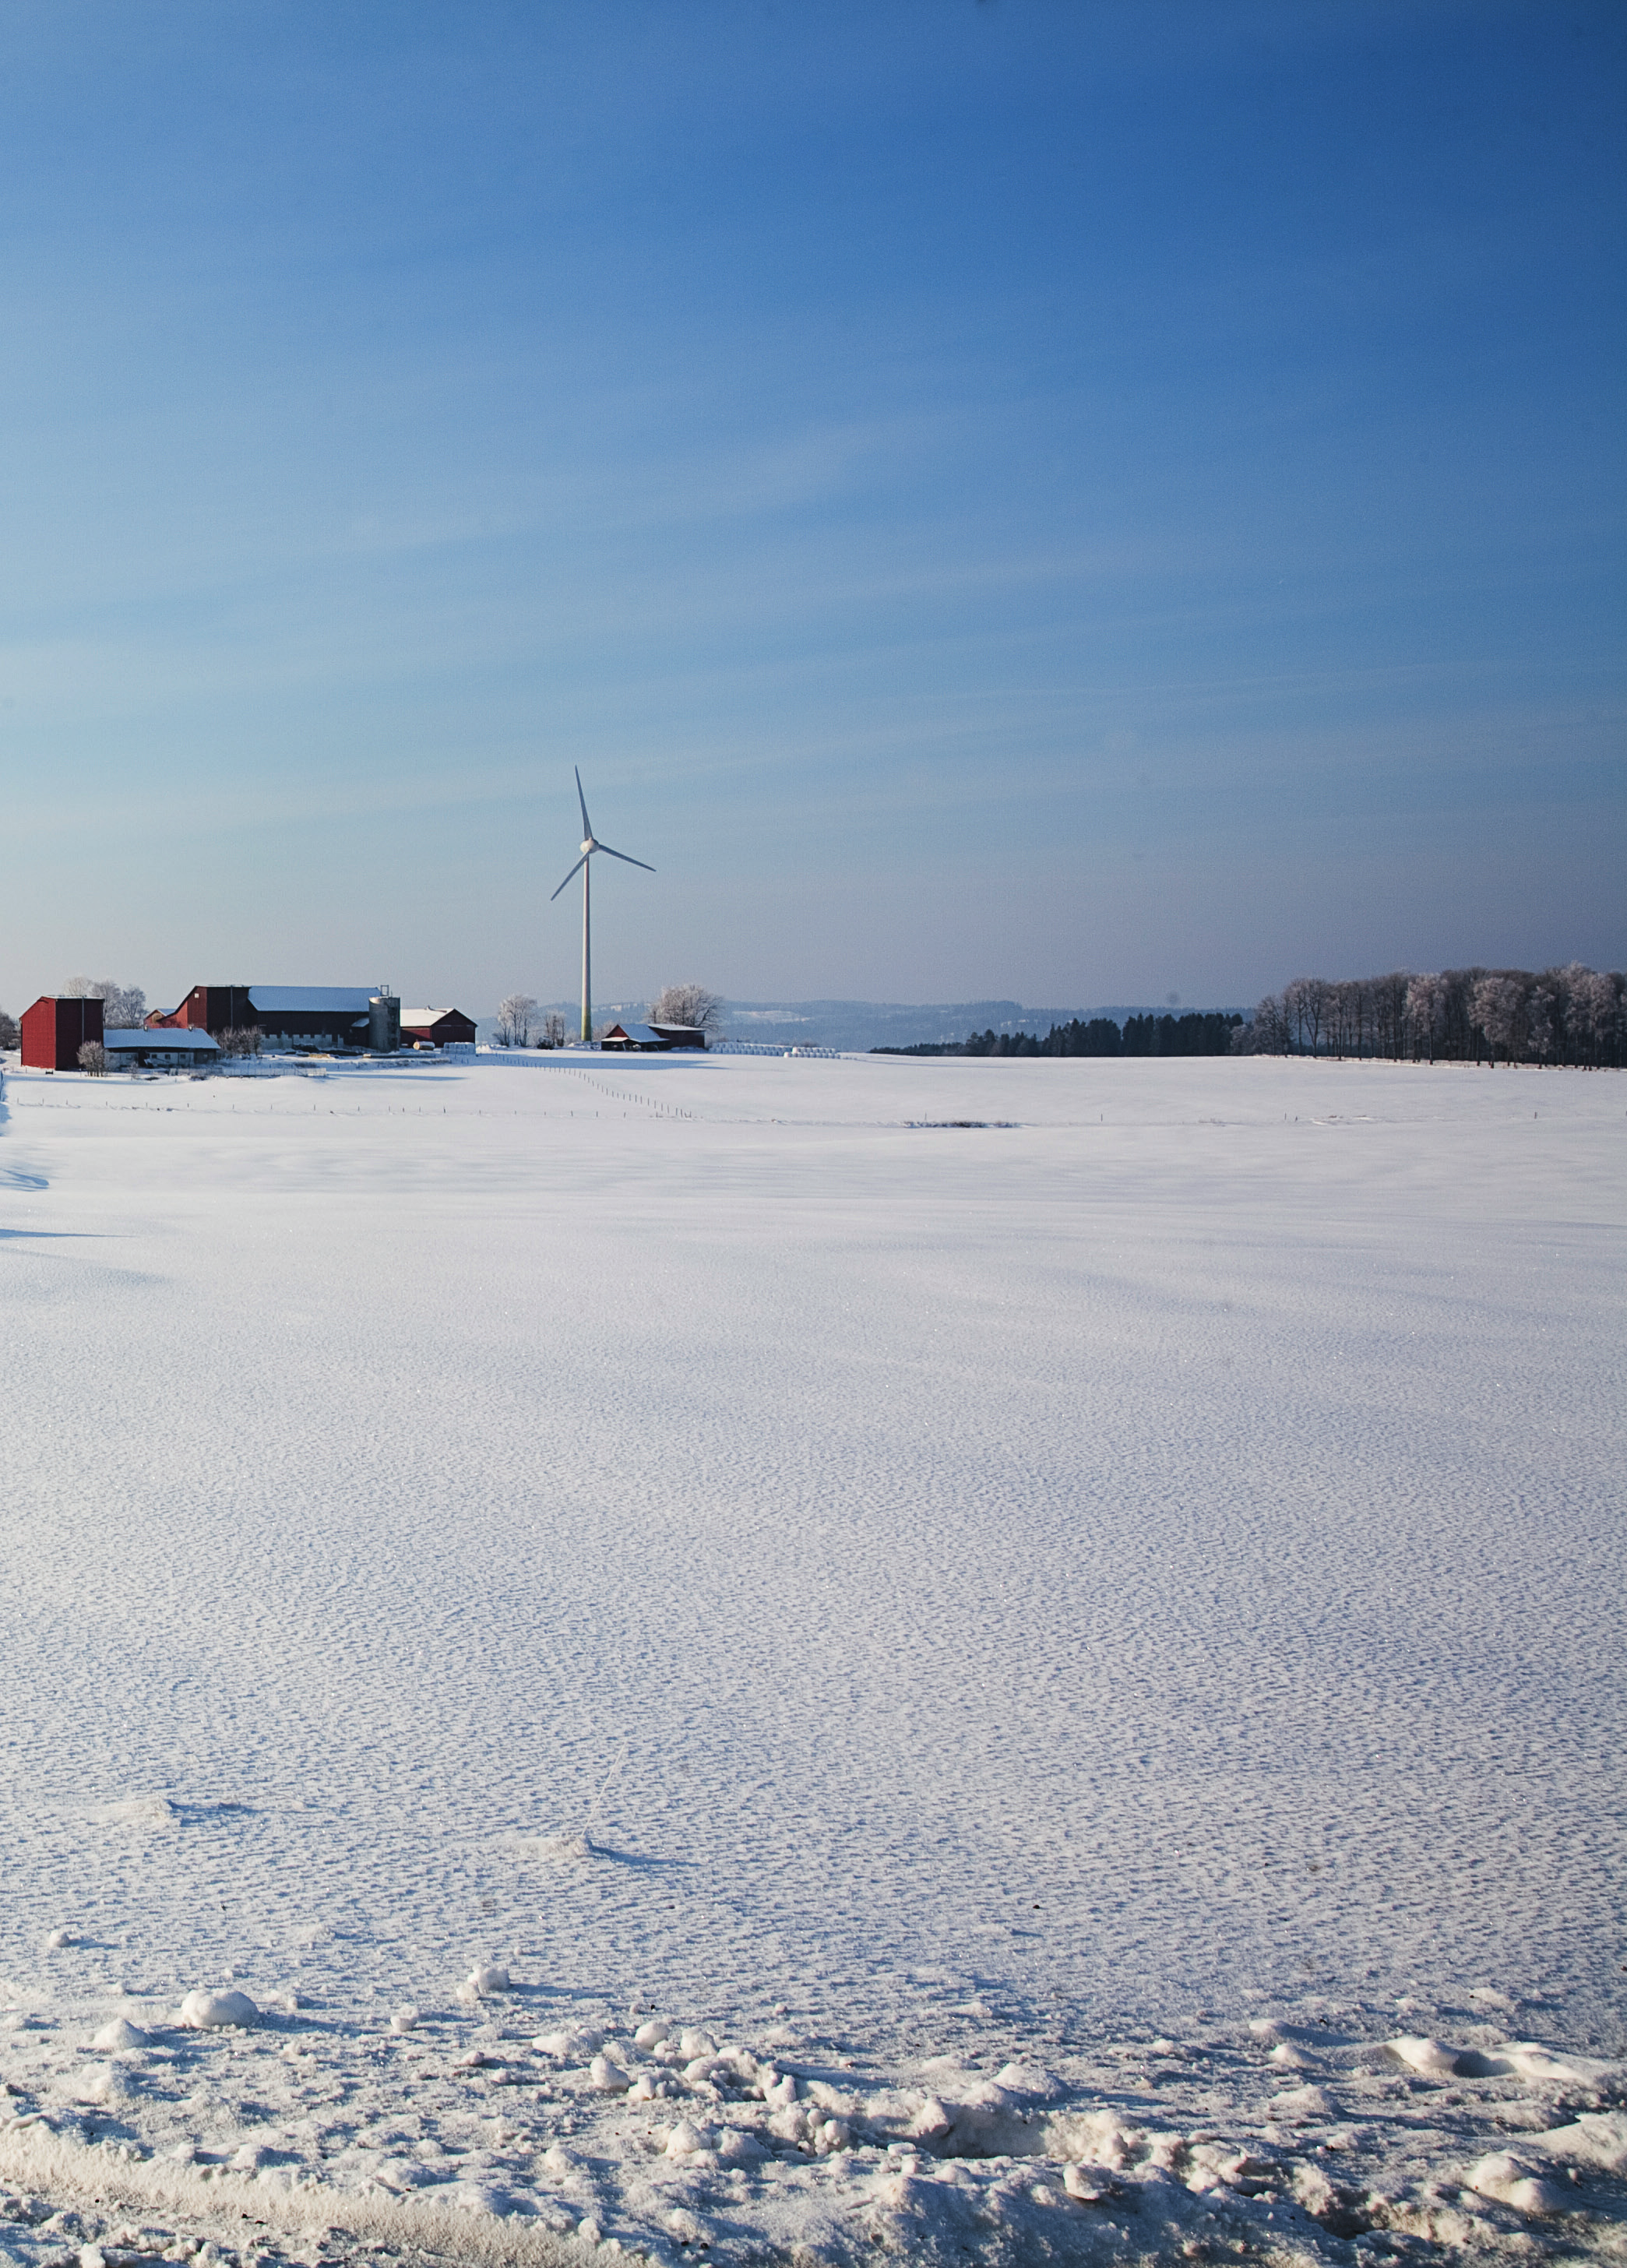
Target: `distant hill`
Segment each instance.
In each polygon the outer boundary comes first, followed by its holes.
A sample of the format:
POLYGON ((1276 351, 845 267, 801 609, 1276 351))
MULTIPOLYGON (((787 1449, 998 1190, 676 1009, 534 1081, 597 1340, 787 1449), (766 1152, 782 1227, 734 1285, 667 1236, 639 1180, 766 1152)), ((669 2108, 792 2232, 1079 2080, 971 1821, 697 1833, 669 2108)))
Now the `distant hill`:
MULTIPOLYGON (((992 1029, 998 1034, 1027 1032, 1042 1037, 1055 1025, 1101 1016, 1121 1023, 1130 1015, 1166 1012, 1165 1005, 1133 1004, 1031 1008, 1010 998, 933 1005, 818 999, 789 1002, 725 1001, 723 1020, 725 1037, 784 1046, 814 1045, 853 1051, 963 1041, 971 1033, 992 1029)), ((644 1017, 648 1003, 628 1001, 596 1005, 595 1021, 615 1016, 644 1017)), ((578 1010, 572 1002, 543 1003, 565 1013, 574 1034, 578 1010)), ((482 1019, 478 1036, 482 1043, 490 1039, 496 1020, 482 1019)))
POLYGON ((1120 1020, 1130 1009, 1034 1009, 1011 999, 988 999, 953 1004, 904 1004, 839 1000, 788 1002, 728 1001, 724 1012, 727 1037, 792 1045, 813 1044, 850 1050, 963 1041, 971 1031, 1045 1033, 1052 1025, 1079 1014, 1107 1013, 1120 1020))

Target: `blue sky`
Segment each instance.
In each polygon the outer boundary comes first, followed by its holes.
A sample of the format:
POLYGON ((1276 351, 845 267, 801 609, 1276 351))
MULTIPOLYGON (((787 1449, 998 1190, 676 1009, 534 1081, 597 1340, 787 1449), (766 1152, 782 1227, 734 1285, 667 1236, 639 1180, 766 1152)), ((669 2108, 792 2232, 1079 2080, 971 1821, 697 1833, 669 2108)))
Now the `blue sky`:
POLYGON ((734 997, 1245 1001, 1303 971, 1627 958, 1623 724, 1623 13, 1611 4, 872 0, 830 4, 12 4, 1 19, 0 760, 6 787, 0 1001, 12 1009, 77 970, 140 983, 166 1003, 195 981, 374 981, 482 1012, 511 988, 567 996, 576 984, 575 895, 548 903, 575 855, 574 763, 602 836, 659 869, 611 868, 595 894, 598 991, 611 1000, 694 976, 734 997))

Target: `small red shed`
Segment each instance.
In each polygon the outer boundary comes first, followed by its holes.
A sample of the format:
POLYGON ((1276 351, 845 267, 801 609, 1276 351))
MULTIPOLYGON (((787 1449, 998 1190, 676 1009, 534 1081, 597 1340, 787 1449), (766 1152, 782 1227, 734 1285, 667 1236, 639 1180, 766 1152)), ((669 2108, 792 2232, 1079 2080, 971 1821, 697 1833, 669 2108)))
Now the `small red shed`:
POLYGON ((103 1042, 103 1001, 98 998, 41 996, 25 1012, 21 1019, 21 1063, 25 1067, 53 1071, 70 1071, 78 1069, 78 1050, 86 1042, 103 1042))
POLYGON ((449 1045, 475 1046, 476 1039, 476 1023, 457 1009, 404 1008, 400 1016, 402 1045, 429 1044, 438 1049, 449 1045))

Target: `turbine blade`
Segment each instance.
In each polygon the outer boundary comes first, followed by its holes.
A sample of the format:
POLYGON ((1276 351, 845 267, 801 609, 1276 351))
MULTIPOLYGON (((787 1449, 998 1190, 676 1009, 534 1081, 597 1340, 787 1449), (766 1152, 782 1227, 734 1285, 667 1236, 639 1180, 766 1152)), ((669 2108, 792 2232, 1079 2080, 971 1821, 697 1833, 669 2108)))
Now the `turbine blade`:
POLYGON ((622 860, 652 873, 656 871, 653 867, 612 849, 601 842, 596 844, 597 850, 622 860))
POLYGON ((585 797, 580 779, 579 768, 573 767, 578 786, 585 839, 592 839, 593 833, 586 809, 585 797))
POLYGON ((584 854, 573 866, 551 896, 550 902, 554 902, 577 873, 587 862, 587 854, 584 854))

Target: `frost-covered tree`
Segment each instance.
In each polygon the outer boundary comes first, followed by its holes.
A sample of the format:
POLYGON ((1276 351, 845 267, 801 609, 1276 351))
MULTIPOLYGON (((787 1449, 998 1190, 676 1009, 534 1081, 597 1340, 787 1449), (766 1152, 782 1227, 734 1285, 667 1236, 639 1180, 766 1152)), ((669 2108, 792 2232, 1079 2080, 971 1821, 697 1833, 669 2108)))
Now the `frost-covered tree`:
POLYGON ((499 1004, 496 1036, 499 1046, 522 1048, 530 1046, 538 1012, 538 1003, 534 997, 516 994, 509 996, 499 1004))
POLYGON ((710 1037, 721 1036, 722 998, 695 982, 666 985, 648 1012, 653 1025, 671 1025, 702 1030, 710 1037))
POLYGON ((1259 1003, 1252 1020, 1233 1040, 1233 1052, 1410 1057, 1416 1061, 1480 1061, 1489 1050, 1493 1060, 1605 1067, 1627 1061, 1627 977, 1573 964, 1540 973, 1476 967, 1410 976, 1405 971, 1335 983, 1303 977, 1259 1003))
POLYGON ((0 1051, 8 1051, 17 1049, 20 1043, 20 1030, 17 1020, 5 1012, 0 1010, 0 1051))
POLYGON ((1446 1035, 1448 987, 1440 975, 1427 973, 1414 976, 1408 982, 1405 1002, 1405 1015, 1415 1060, 1421 1057, 1432 1063, 1446 1035))
POLYGON ((146 1012, 145 991, 138 986, 124 987, 111 979, 92 980, 82 976, 70 978, 63 997, 101 999, 104 1008, 104 1027, 107 1029, 133 1029, 141 1027, 146 1012))
POLYGON ((1485 1045, 1494 1058, 1500 1052, 1510 1062, 1522 1049, 1525 1027, 1523 984, 1511 973, 1483 975, 1472 987, 1469 1005, 1474 1025, 1483 1036, 1485 1045))
POLYGON ((1581 969, 1573 977, 1572 988, 1572 1018, 1575 1036, 1590 1061, 1595 1064, 1614 1059, 1620 1035, 1620 980, 1609 975, 1581 969))
POLYGON ((1565 1002, 1559 987, 1551 982, 1539 982, 1532 990, 1525 1005, 1525 1043, 1527 1055, 1538 1062, 1548 1062, 1553 1055, 1563 1023, 1565 1002))
MULTIPOLYGON (((109 1069, 109 1057, 104 1046, 99 1042, 85 1042, 77 1050, 77 1060, 81 1070, 90 1076, 98 1077, 105 1075, 109 1069)), ((100 997, 93 994, 81 997, 100 997)))

